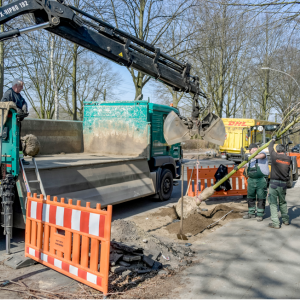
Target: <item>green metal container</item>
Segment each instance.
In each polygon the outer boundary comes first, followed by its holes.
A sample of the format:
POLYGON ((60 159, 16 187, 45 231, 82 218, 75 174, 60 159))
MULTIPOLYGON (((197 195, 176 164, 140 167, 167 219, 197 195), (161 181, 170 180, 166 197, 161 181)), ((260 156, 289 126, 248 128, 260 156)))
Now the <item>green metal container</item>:
POLYGON ((173 110, 178 114, 178 109, 164 105, 156 104, 145 101, 117 101, 115 102, 85 102, 84 111, 83 129, 84 143, 84 151, 89 152, 100 153, 106 155, 120 155, 146 157, 150 160, 153 156, 171 156, 175 159, 180 157, 181 148, 179 144, 169 146, 164 139, 163 128, 163 123, 169 112, 173 110))

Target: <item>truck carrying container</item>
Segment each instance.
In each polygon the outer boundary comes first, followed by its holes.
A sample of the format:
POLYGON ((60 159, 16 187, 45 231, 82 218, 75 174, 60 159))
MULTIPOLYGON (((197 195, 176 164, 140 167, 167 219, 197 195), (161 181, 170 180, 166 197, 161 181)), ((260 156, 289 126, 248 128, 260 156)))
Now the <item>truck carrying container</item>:
MULTIPOLYGON (((178 112, 177 108, 141 101, 133 101, 121 102, 89 102, 84 105, 84 122, 27 119, 23 120, 22 135, 29 133, 36 135, 41 144, 41 153, 32 160, 25 158, 30 164, 25 166, 20 159, 20 176, 17 184, 20 201, 14 214, 14 226, 24 229, 24 212, 21 208, 26 206, 26 198, 27 192, 55 196, 59 198, 78 200, 91 203, 91 207, 95 207, 98 202, 103 207, 109 204, 114 204, 151 195, 156 196, 160 201, 168 200, 171 196, 173 188, 173 178, 180 178, 180 169, 182 154, 181 144, 168 145, 164 139, 163 128, 164 121, 170 111, 178 112)), ((5 157, 5 164, 7 172, 19 173, 19 163, 18 158, 19 150, 16 144, 17 139, 13 142, 12 130, 18 130, 14 123, 16 112, 12 109, 5 125, 8 129, 8 138, 3 141, 2 153, 12 157, 5 157)))

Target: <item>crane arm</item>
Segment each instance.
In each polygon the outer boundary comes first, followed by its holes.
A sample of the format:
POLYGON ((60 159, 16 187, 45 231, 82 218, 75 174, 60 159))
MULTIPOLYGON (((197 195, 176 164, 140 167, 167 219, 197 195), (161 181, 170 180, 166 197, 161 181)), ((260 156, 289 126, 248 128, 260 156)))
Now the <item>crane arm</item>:
POLYGON ((197 78, 190 76, 191 65, 179 61, 160 51, 161 50, 144 41, 126 33, 95 17, 75 7, 57 1, 39 0, 18 0, 0 8, 0 25, 18 16, 33 12, 37 26, 30 27, 25 29, 17 29, 0 34, 0 40, 16 37, 25 32, 43 28, 83 47, 107 58, 119 64, 127 67, 131 67, 148 75, 174 88, 174 90, 188 92, 197 95, 206 96, 199 89, 199 84, 197 78))
MULTIPOLYGON (((109 59, 127 68, 131 67, 158 80, 171 87, 176 91, 190 93, 194 95, 193 100, 193 106, 191 119, 180 117, 176 122, 187 128, 190 134, 184 134, 185 138, 196 133, 200 134, 203 138, 216 143, 216 138, 209 139, 209 135, 212 136, 212 132, 218 132, 218 135, 223 136, 217 144, 223 144, 225 137, 225 129, 223 123, 220 118, 212 114, 199 121, 200 109, 198 98, 200 96, 206 98, 205 94, 199 89, 199 77, 190 75, 191 65, 186 62, 182 62, 161 51, 153 45, 112 26, 102 20, 66 3, 62 0, 17 0, 0 8, 0 24, 3 24, 21 15, 32 13, 36 24, 27 28, 19 29, 14 29, 6 32, 0 33, 0 41, 12 38, 17 37, 24 33, 39 29, 44 29, 109 59), (223 125, 221 129, 216 124, 223 125), (205 131, 210 133, 205 135, 205 131)), ((181 136, 175 140, 182 140, 181 136)), ((173 134, 177 135, 176 130, 173 134)))

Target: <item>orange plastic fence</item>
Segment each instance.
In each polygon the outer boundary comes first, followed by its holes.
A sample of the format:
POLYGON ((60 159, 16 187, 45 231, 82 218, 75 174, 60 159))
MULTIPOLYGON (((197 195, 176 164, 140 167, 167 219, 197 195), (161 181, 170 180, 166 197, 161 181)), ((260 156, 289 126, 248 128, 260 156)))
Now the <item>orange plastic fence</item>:
MULTIPOLYGON (((223 191, 225 190, 215 192, 212 197, 237 196, 235 195, 247 195, 247 180, 243 174, 244 168, 239 170, 229 179, 231 184, 232 189, 228 191, 223 191)), ((218 168, 217 167, 209 168, 211 167, 204 168, 199 166, 198 173, 198 190, 199 192, 203 191, 206 187, 209 187, 214 185, 216 181, 214 176, 218 168)), ((191 182, 188 192, 188 196, 192 197, 196 196, 197 186, 197 170, 195 166, 193 173, 192 172, 193 169, 187 168, 187 177, 188 183, 191 177, 191 182), (192 179, 191 176, 192 174, 192 179)), ((233 170, 233 166, 227 166, 228 170, 228 173, 233 170)))
POLYGON ((288 155, 291 156, 296 156, 297 164, 298 168, 300 168, 300 153, 295 153, 289 152, 288 155))
POLYGON ((30 193, 27 194, 27 215, 26 224, 25 255, 61 273, 107 294, 108 290, 110 244, 112 205, 107 206, 107 211, 101 210, 101 205, 98 203, 96 209, 91 209, 88 201, 85 208, 81 206, 81 201, 77 201, 76 205, 72 205, 72 199, 65 203, 63 197, 59 203, 56 196, 51 202, 49 195, 45 201, 42 195, 38 198, 36 193, 32 198, 30 193))

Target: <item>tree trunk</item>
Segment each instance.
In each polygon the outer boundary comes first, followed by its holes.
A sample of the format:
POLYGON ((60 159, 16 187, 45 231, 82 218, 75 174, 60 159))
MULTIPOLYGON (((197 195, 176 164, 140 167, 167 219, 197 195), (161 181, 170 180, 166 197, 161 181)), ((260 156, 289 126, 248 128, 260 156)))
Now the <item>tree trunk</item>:
MULTIPOLYGON (((146 3, 146 1, 144 0, 140 0, 139 17, 138 39, 139 38, 143 40, 144 40, 143 31, 144 33, 144 14, 146 3)), ((135 99, 141 94, 142 94, 144 74, 138 71, 137 75, 134 81, 135 87, 135 91, 136 91, 135 95, 135 99)))
POLYGON ((73 49, 73 62, 72 81, 72 95, 73 113, 73 120, 77 120, 77 66, 78 54, 78 50, 79 46, 76 44, 74 44, 73 49))
POLYGON ((54 61, 53 63, 54 57, 54 34, 51 34, 51 46, 50 55, 51 73, 51 78, 54 91, 54 100, 55 108, 54 119, 57 120, 59 119, 59 107, 58 94, 58 90, 57 85, 55 80, 54 69, 54 61))
MULTIPOLYGON (((261 119, 263 120, 267 120, 268 118, 267 112, 269 96, 269 90, 270 70, 266 69, 268 70, 264 70, 265 74, 264 79, 264 91, 262 97, 261 115, 261 119)), ((265 67, 269 67, 269 52, 268 54, 269 49, 268 45, 269 37, 268 22, 268 18, 266 21, 266 35, 265 62, 265 67)))

